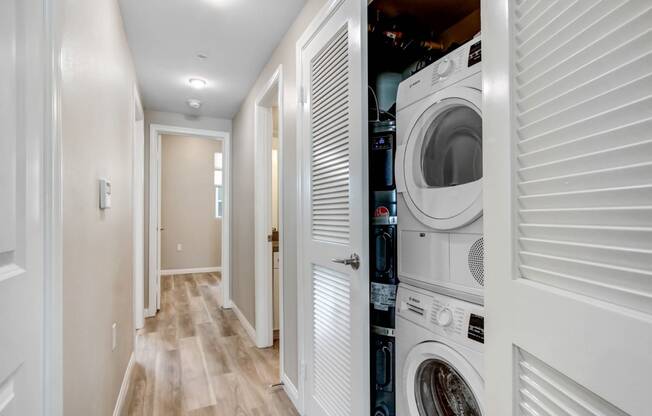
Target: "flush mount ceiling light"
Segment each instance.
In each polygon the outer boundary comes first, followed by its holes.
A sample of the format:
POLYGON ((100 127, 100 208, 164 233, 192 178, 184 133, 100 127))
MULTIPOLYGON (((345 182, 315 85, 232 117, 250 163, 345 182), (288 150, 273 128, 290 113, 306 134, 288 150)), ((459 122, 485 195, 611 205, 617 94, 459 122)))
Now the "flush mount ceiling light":
POLYGON ((194 109, 199 109, 201 106, 201 101, 197 99, 188 99, 187 102, 188 106, 194 109))
POLYGON ((201 52, 196 55, 196 56, 199 60, 203 61, 208 59, 208 55, 205 53, 201 52))
POLYGON ((202 89, 206 87, 208 83, 204 80, 199 78, 189 78, 188 82, 191 87, 195 89, 202 89))

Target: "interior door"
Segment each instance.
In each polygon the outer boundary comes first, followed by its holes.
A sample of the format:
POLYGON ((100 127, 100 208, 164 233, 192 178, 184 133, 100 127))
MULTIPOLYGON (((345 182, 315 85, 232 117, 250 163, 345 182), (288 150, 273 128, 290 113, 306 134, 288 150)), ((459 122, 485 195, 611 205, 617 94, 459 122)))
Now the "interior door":
POLYGON ((44 25, 42 3, 30 0, 12 0, 0 2, 0 106, 0 124, 2 131, 0 138, 0 416, 41 415, 43 410, 43 374, 44 236, 43 168, 45 88, 44 79, 46 66, 41 59, 45 49, 42 40, 44 25))
POLYGON ((649 415, 652 411, 652 238, 652 24, 652 3, 646 0, 581 1, 485 0, 483 4, 484 133, 485 181, 484 210, 486 273, 486 392, 488 415, 649 415))
POLYGON ((345 0, 329 3, 298 42, 299 84, 303 102, 300 112, 299 131, 302 186, 300 196, 301 204, 299 270, 305 304, 303 309, 304 375, 304 401, 305 413, 312 416, 369 415, 368 268, 367 184, 366 71, 363 60, 363 46, 366 39, 366 1, 345 0))

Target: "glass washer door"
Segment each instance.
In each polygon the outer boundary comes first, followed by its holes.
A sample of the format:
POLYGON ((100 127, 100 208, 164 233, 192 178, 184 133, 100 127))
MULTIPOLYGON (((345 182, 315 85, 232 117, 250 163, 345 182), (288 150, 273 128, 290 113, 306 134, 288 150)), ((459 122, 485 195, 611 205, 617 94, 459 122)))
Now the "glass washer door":
POLYGON ((406 403, 408 414, 416 416, 484 416, 484 380, 478 371, 467 358, 454 349, 443 343, 435 341, 427 341, 416 345, 411 349, 402 365, 402 387, 400 392, 406 403))
POLYGON ((415 398, 420 416, 481 416, 480 407, 470 387, 461 375, 446 362, 438 359, 429 359, 420 364, 415 377, 415 398))

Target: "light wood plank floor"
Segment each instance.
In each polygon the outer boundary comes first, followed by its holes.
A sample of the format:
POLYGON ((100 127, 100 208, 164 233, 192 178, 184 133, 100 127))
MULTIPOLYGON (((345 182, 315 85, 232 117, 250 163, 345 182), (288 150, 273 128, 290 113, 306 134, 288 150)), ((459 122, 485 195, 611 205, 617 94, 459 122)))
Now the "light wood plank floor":
POLYGON ((259 349, 255 347, 232 311, 220 309, 220 276, 216 273, 204 273, 172 276, 164 276, 162 281, 161 308, 156 317, 147 319, 144 328, 139 331, 136 342, 135 363, 122 416, 166 416, 170 415, 191 416, 293 416, 298 415, 283 389, 269 387, 279 381, 279 356, 278 345, 267 349, 259 349))

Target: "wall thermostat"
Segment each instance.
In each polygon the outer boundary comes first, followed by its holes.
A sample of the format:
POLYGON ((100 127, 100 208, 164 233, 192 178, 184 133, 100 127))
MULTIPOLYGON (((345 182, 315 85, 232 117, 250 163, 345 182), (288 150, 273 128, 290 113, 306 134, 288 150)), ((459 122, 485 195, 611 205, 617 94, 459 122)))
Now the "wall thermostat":
POLYGON ((106 179, 100 179, 99 182, 100 195, 99 202, 100 209, 106 209, 111 207, 111 182, 106 179))

